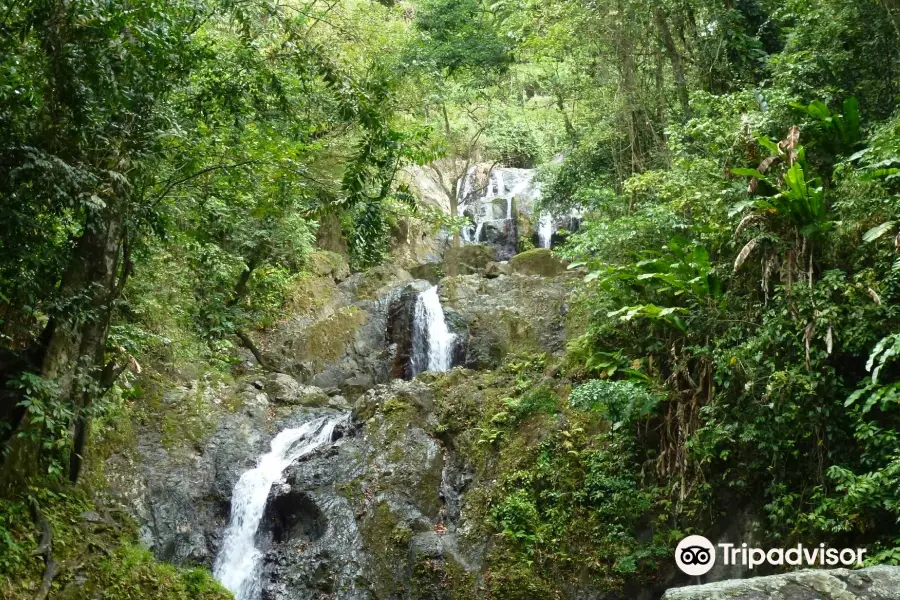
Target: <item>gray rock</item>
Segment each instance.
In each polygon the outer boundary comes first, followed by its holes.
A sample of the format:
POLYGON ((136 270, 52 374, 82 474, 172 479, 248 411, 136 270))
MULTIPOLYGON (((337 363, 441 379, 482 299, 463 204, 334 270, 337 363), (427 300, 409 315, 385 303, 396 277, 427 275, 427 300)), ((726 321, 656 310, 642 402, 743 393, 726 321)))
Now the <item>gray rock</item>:
POLYGON ((444 270, 448 271, 448 265, 455 265, 458 274, 463 275, 479 273, 491 262, 495 260, 497 254, 496 249, 490 246, 481 244, 467 244, 460 247, 451 247, 445 252, 444 270))
POLYGON ((552 254, 551 250, 546 248, 536 248, 512 257, 509 264, 514 272, 526 275, 532 275, 546 277, 554 277, 566 271, 566 265, 552 254))
POLYGON ((449 328, 456 334, 461 343, 458 348, 460 355, 454 359, 454 363, 477 369, 496 367, 509 352, 559 352, 565 348, 565 311, 561 309, 565 303, 568 287, 568 278, 543 278, 513 274, 508 276, 493 278, 467 276, 445 279, 439 289, 449 328))
POLYGON ((449 561, 467 570, 479 567, 478 557, 459 551, 454 533, 458 511, 446 505, 446 497, 458 498, 461 492, 454 484, 471 480, 450 457, 450 452, 427 432, 435 423, 432 391, 420 381, 397 381, 371 389, 356 402, 357 426, 344 429, 334 444, 287 469, 284 485, 273 488, 258 537, 264 553, 263 598, 283 600, 317 600, 324 596, 340 600, 372 600, 376 598, 406 598, 404 590, 423 585, 431 591, 412 597, 435 598, 443 583, 439 576, 432 581, 418 581, 414 576, 416 565, 449 561))
POLYGON ((411 283, 403 289, 399 295, 391 304, 388 311, 387 332, 388 342, 394 346, 393 359, 391 374, 393 378, 407 379, 411 378, 413 374, 411 363, 413 322, 418 295, 432 286, 429 282, 419 280, 411 283))
POLYGON ((444 268, 442 263, 438 262, 429 262, 409 269, 410 274, 417 279, 425 280, 433 284, 437 284, 444 275, 444 268))
MULTIPOLYGON (((393 355, 392 343, 387 339, 389 308, 412 280, 408 271, 385 264, 366 273, 355 273, 335 287, 336 293, 313 315, 300 316, 282 323, 267 335, 263 345, 271 349, 273 361, 283 373, 290 375, 300 383, 305 383, 327 390, 336 389, 338 393, 352 398, 376 384, 389 381, 392 375, 393 355)), ((415 285, 430 285, 425 281, 417 281, 415 285)))
POLYGON ((806 570, 778 575, 738 580, 731 580, 703 585, 670 589, 663 595, 663 600, 895 600, 900 597, 900 567, 879 566, 855 570, 840 569, 828 570, 806 570))
POLYGON ((267 380, 266 390, 274 402, 291 406, 296 405, 317 407, 328 405, 328 395, 320 387, 299 384, 294 378, 282 373, 273 373, 267 380))
POLYGON ((516 254, 518 247, 518 231, 517 224, 515 219, 497 219, 484 222, 482 225, 481 233, 484 242, 496 249, 496 260, 501 261, 508 260, 516 254))
POLYGON ((512 267, 507 263, 493 262, 489 262, 485 268, 484 273, 484 277, 489 278, 495 278, 504 275, 510 275, 513 271, 512 267))

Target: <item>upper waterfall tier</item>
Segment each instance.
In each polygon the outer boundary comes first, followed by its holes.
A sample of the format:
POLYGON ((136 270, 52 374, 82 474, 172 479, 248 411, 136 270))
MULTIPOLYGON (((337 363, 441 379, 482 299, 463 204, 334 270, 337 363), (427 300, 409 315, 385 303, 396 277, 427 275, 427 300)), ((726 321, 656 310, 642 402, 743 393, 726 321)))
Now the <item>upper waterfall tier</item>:
POLYGON ((535 169, 496 167, 485 163, 470 167, 465 175, 457 182, 459 214, 468 218, 470 222, 462 231, 463 243, 479 243, 491 245, 497 249, 497 260, 507 260, 518 252, 522 235, 528 238, 534 246, 548 248, 553 245, 556 232, 561 229, 573 230, 577 228, 581 214, 574 212, 560 217, 537 211, 537 205, 541 197, 541 185, 535 169), (518 215, 525 215, 529 230, 520 232, 523 221, 518 215))

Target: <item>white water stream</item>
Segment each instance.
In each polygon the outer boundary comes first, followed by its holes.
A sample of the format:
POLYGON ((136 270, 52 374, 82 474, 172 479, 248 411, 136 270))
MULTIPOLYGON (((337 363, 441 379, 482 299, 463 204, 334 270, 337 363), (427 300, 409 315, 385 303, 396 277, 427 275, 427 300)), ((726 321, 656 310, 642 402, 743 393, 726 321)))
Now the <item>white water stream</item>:
POLYGON ((552 216, 547 213, 542 213, 538 225, 538 234, 539 244, 541 248, 550 248, 551 244, 552 236, 554 232, 554 222, 552 216))
POLYGON ((412 350, 410 359, 413 377, 426 370, 435 371, 448 371, 452 366, 452 354, 455 337, 448 329, 435 285, 417 295, 414 313, 412 339, 412 350))
POLYGON ((285 469, 298 459, 331 442, 334 427, 346 417, 317 417, 297 428, 287 429, 281 432, 272 440, 270 452, 260 457, 256 467, 242 474, 233 491, 231 502, 231 514, 221 550, 215 561, 214 576, 239 600, 257 600, 261 593, 260 570, 263 553, 255 546, 255 538, 265 507, 271 486, 281 478, 285 469))

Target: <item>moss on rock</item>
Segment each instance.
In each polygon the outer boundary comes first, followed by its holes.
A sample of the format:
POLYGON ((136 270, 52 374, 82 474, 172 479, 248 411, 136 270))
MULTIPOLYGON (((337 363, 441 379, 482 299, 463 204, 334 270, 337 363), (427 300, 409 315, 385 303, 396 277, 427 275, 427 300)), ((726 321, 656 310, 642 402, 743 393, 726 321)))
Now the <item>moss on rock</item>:
POLYGON ((402 520, 395 516, 387 502, 378 502, 374 507, 370 516, 363 520, 360 527, 365 546, 374 559, 372 579, 370 583, 377 598, 386 598, 402 595, 403 589, 404 574, 408 568, 408 562, 406 548, 407 543, 402 537, 401 525, 402 520))
POLYGON ((321 369, 329 362, 337 360, 342 356, 348 345, 352 342, 360 328, 366 322, 367 314, 358 307, 350 306, 338 310, 332 315, 313 324, 303 332, 302 349, 302 357, 312 362, 316 369, 321 369))
POLYGON ((31 522, 29 504, 37 506, 49 523, 53 538, 52 550, 54 559, 64 566, 54 580, 49 597, 61 600, 81 600, 85 598, 108 600, 228 600, 233 597, 216 582, 208 571, 201 569, 182 569, 158 561, 146 550, 138 546, 135 524, 116 511, 108 511, 85 498, 81 490, 73 488, 53 491, 41 488, 32 488, 26 497, 0 502, 0 596, 9 600, 31 600, 42 578, 44 562, 32 553, 38 544, 39 532, 31 522))
POLYGON ((444 263, 446 270, 448 264, 456 264, 458 269, 457 273, 462 275, 475 273, 484 269, 488 263, 496 260, 496 249, 488 245, 476 244, 468 244, 457 248, 451 248, 446 251, 444 263))
POLYGON ((349 276, 350 270, 347 262, 341 254, 326 250, 317 250, 310 253, 307 259, 310 271, 315 275, 319 277, 328 277, 336 281, 341 281, 349 276))
POLYGON ((323 308, 333 297, 337 289, 333 280, 327 277, 316 276, 308 274, 302 274, 295 278, 288 293, 287 305, 291 313, 298 315, 311 315, 323 308))
POLYGON ((537 248, 516 255, 510 260, 510 264, 515 272, 526 275, 533 275, 547 277, 554 277, 566 271, 565 263, 554 257, 550 249, 544 248, 537 248))

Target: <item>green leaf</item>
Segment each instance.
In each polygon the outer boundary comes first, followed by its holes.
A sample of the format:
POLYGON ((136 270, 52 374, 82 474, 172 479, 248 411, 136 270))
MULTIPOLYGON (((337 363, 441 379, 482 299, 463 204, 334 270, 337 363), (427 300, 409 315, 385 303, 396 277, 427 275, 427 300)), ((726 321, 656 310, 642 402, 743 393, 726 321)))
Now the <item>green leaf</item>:
POLYGON ((731 169, 731 173, 735 175, 742 176, 746 176, 753 177, 759 179, 765 179, 764 175, 756 169, 750 168, 735 168, 731 169))
POLYGON ((867 231, 863 236, 863 243, 869 243, 879 238, 893 228, 897 223, 897 221, 887 221, 867 231))
POLYGON ((756 138, 759 144, 766 148, 770 151, 773 156, 779 156, 781 152, 776 142, 765 136, 757 136, 756 138))

